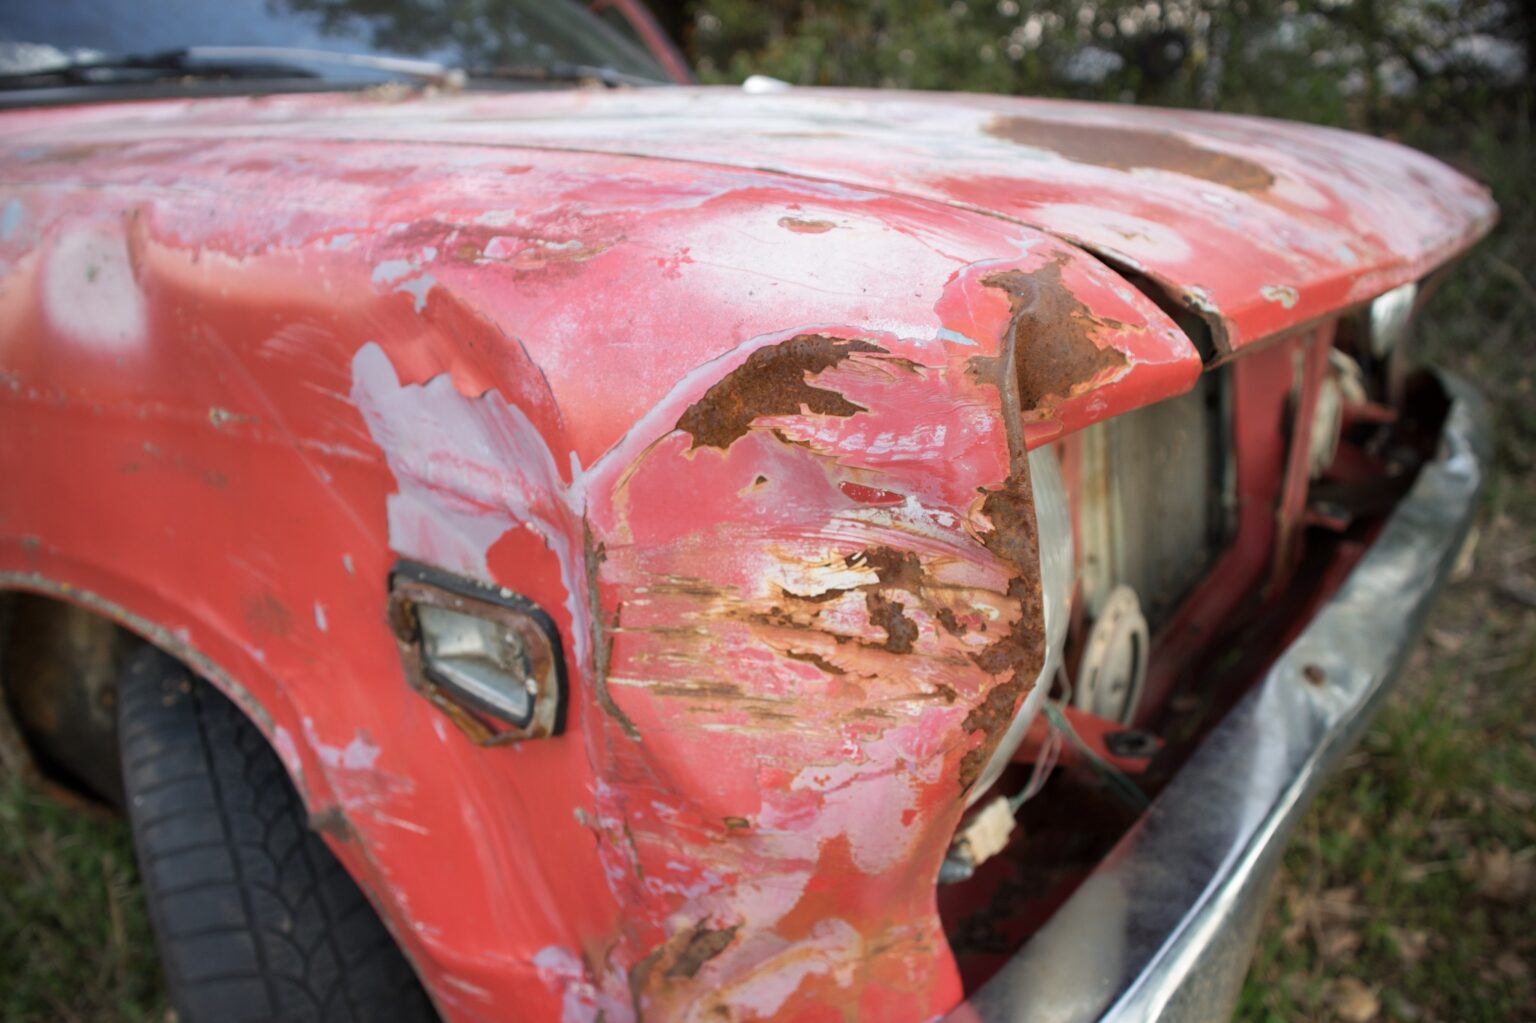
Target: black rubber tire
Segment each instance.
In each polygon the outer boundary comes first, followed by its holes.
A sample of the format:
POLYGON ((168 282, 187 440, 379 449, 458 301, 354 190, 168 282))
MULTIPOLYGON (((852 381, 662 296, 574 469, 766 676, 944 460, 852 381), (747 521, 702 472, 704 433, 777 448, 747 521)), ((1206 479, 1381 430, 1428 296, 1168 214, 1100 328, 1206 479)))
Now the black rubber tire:
POLYGON ((182 1023, 226 1023, 230 1021, 349 1021, 421 1023, 438 1019, 417 978, 361 891, 318 835, 309 829, 305 809, 276 754, 246 716, 222 694, 170 656, 148 646, 128 660, 119 683, 120 743, 127 806, 149 910, 173 1004, 182 1023))

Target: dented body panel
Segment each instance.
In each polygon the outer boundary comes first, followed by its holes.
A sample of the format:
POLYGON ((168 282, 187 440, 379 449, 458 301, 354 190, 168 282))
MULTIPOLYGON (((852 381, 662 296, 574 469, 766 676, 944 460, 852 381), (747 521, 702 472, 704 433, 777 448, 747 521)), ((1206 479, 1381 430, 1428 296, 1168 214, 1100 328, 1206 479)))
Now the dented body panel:
POLYGON ((1415 276, 1468 243, 1492 218, 1485 196, 1444 169, 1381 143, 1307 133, 1307 152, 1260 138, 1303 129, 1143 111, 1139 157, 1090 131, 1065 144, 1044 123, 1077 116, 1118 131, 1125 112, 990 100, 823 95, 756 102, 719 90, 386 99, 370 95, 141 104, 5 113, 0 122, 0 469, 16 485, 0 493, 0 582, 84 602, 178 654, 238 699, 272 741, 341 859, 369 892, 448 1019, 934 1018, 961 1000, 961 983, 937 916, 933 883, 971 787, 1031 690, 1043 662, 1039 555, 1026 452, 1091 423, 1188 390, 1202 369, 1192 339, 1106 259, 1196 298, 1230 351, 1415 276), (539 605, 559 628, 571 694, 563 736, 483 747, 407 686, 384 609, 390 572, 401 558, 509 589, 539 605), (1417 182, 1413 210, 1354 194, 1381 173, 1417 182))

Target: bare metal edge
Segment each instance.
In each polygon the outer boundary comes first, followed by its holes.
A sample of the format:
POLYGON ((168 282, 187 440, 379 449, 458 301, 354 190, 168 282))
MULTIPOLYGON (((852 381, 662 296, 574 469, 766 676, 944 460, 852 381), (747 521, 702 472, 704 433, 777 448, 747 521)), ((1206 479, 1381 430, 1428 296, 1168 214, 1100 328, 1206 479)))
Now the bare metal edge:
POLYGON ((1340 588, 1251 691, 1211 733, 1134 829, 1019 954, 947 1018, 953 1023, 1207 1020, 1229 1018, 1241 988, 1273 876, 1291 830, 1335 764, 1357 741, 1404 662, 1432 603, 1455 563, 1476 512, 1492 448, 1487 405, 1470 385, 1446 373, 1437 376, 1451 402, 1438 453, 1423 468, 1371 547, 1340 588))

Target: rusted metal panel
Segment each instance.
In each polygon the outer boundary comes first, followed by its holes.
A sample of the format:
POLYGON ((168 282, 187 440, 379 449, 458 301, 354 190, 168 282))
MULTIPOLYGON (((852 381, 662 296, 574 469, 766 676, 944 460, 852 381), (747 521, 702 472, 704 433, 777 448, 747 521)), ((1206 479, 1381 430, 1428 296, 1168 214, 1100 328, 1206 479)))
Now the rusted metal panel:
POLYGON ((251 710, 450 1018, 636 1019, 702 1016, 932 1018, 959 1000, 959 980, 935 911, 933 881, 973 779, 1028 689, 1040 656, 1040 592, 1026 449, 1193 386, 1201 360, 1167 315, 1102 261, 1024 221, 1090 243, 1114 234, 1117 260, 1209 295, 1232 346, 1308 317, 1449 254, 1487 222, 1481 196, 1443 171, 1369 142, 1356 160, 1329 136, 1308 136, 1322 157, 1258 143, 1254 123, 1190 121, 1128 168, 1011 139, 996 117, 1123 117, 1110 111, 933 98, 797 97, 757 106, 727 91, 387 99, 377 95, 167 103, 9 113, 0 119, 0 474, 28 484, 0 492, 0 572, 8 583, 74 595, 188 657, 251 710), (500 748, 479 746, 406 686, 384 611, 389 571, 402 557, 510 589, 547 611, 564 641, 572 697, 564 735, 500 748), (1345 219, 1355 263, 1333 250, 1332 204, 1350 204, 1356 166, 1445 185, 1401 237, 1393 200, 1360 201, 1345 219), (1293 289, 1296 301, 1253 298, 1268 284, 1293 289))

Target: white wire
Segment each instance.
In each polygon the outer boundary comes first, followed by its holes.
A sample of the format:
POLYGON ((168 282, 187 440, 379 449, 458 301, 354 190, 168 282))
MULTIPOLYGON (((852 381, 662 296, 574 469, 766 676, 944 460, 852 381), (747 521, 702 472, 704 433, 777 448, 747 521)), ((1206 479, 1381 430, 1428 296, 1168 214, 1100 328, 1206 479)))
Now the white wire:
MULTIPOLYGON (((1016 813, 1022 804, 1038 795, 1049 779, 1051 773, 1057 765, 1064 742, 1064 738, 1060 731, 1052 725, 1048 731, 1048 735, 1033 766, 1029 780, 1021 791, 1010 799, 1010 809, 1016 813)), ((1062 686, 1064 693, 1061 701, 1064 705, 1070 703, 1072 687, 1063 666, 1059 665, 1055 681, 1062 686)), ((1051 696, 1048 692, 1045 699, 1050 700, 1051 696)))

